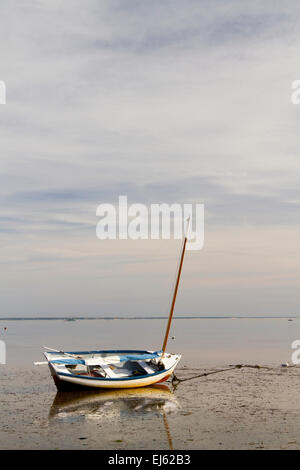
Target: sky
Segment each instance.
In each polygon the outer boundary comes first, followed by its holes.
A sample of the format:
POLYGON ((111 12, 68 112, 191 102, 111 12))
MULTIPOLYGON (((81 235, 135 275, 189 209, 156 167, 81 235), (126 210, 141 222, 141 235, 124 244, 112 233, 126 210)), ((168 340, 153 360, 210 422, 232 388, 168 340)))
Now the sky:
POLYGON ((300 107, 291 103, 291 83, 299 78, 300 5, 293 1, 244 1, 154 0, 150 2, 133 0, 35 0, 6 2, 2 0, 0 20, 0 79, 6 83, 6 105, 0 104, 0 234, 1 266, 0 274, 1 316, 167 315, 181 244, 179 240, 99 240, 96 236, 96 207, 102 203, 117 204, 119 195, 127 195, 129 203, 203 203, 205 207, 205 242, 202 251, 187 251, 175 315, 300 315, 300 259, 299 236, 300 180, 299 134, 300 107))

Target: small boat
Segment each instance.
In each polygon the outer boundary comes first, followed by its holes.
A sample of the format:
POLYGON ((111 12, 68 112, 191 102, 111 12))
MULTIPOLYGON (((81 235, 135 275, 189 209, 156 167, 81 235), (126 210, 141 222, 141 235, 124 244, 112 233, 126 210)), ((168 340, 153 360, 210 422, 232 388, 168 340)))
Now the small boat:
POLYGON ((158 352, 143 351, 137 350, 122 350, 108 351, 100 351, 60 352, 48 351, 44 353, 49 365, 50 371, 58 390, 62 391, 77 388, 115 388, 119 389, 128 388, 143 387, 167 380, 172 374, 181 356, 174 354, 165 354, 162 358, 162 351, 158 352))
MULTIPOLYGON (((166 348, 170 330, 184 257, 187 239, 187 231, 186 230, 170 311, 162 348, 160 351, 137 350, 104 350, 82 351, 70 351, 66 352, 44 347, 47 351, 43 354, 46 357, 49 368, 57 389, 61 391, 80 388, 124 389, 148 386, 165 381, 173 374, 174 370, 181 358, 180 354, 172 354, 166 353, 166 348)), ((187 228, 189 224, 188 220, 187 228)))

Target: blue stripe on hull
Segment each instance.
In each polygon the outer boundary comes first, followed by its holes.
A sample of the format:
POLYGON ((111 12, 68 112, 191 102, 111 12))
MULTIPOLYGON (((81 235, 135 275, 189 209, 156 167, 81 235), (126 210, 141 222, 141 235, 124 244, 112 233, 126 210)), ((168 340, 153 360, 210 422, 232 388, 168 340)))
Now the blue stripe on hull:
MULTIPOLYGON (((147 355, 151 354, 155 357, 159 356, 162 352, 163 351, 158 351, 151 353, 149 351, 145 350, 93 350, 89 351, 65 351, 65 353, 70 354, 77 354, 75 355, 84 354, 135 354, 137 353, 143 355, 147 355)), ((62 354, 58 352, 51 353, 53 352, 50 351, 46 351, 47 353, 54 354, 62 354)))
POLYGON ((173 366, 168 369, 164 369, 163 371, 156 372, 152 374, 143 375, 139 376, 131 376, 119 378, 108 378, 94 377, 78 375, 69 374, 55 371, 58 376, 65 376, 70 378, 71 377, 76 379, 76 378, 100 381, 107 381, 111 382, 116 381, 133 380, 137 380, 145 378, 153 377, 154 376, 161 375, 167 372, 173 368, 173 366))

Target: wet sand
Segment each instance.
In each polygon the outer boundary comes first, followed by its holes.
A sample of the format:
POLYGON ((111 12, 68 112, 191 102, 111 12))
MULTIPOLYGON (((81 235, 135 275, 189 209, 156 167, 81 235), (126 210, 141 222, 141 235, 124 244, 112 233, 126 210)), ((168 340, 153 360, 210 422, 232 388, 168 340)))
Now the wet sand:
MULTIPOLYGON (((161 386, 128 391, 82 392, 57 392, 46 365, 27 370, 2 366, 1 370, 0 395, 0 449, 186 449, 300 449, 300 401, 298 391, 300 380, 300 369, 294 368, 285 369, 278 367, 271 370, 241 369, 200 378, 180 383, 175 389, 169 382, 161 386)), ((176 372, 180 378, 192 376, 204 371, 180 367, 176 372)))

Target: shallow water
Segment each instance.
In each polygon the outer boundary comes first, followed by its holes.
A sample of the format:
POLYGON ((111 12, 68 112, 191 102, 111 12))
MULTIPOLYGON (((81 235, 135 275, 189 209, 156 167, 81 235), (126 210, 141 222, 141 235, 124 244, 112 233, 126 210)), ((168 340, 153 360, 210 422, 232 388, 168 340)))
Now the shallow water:
MULTIPOLYGON (((168 344, 168 351, 182 354, 181 366, 186 365, 190 367, 222 366, 231 363, 242 363, 249 362, 274 364, 290 361, 292 351, 291 346, 292 341, 300 338, 300 318, 289 321, 285 318, 271 319, 262 318, 258 319, 241 318, 227 319, 174 319, 168 344)), ((166 320, 162 319, 153 319, 125 320, 83 320, 75 321, 53 320, 0 321, 0 338, 6 342, 6 368, 19 365, 31 367, 34 361, 43 360, 42 350, 44 346, 70 351, 75 350, 108 349, 140 349, 157 350, 161 349, 166 320)))
POLYGON ((166 320, 83 320, 71 322, 55 320, 0 321, 0 331, 7 348, 7 365, 0 365, 0 448, 5 449, 168 449, 219 448, 260 448, 263 440, 265 448, 300 448, 297 437, 300 431, 300 410, 297 392, 300 378, 296 368, 285 371, 278 366, 283 362, 290 361, 292 341, 299 338, 300 318, 290 322, 284 319, 204 319, 174 320, 168 350, 182 354, 182 360, 175 373, 182 378, 197 374, 201 370, 241 363, 275 365, 272 371, 245 369, 213 375, 206 378, 184 382, 174 389, 170 383, 154 387, 134 390, 57 393, 47 366, 34 366, 33 361, 43 360, 42 345, 65 350, 115 349, 160 349, 166 320), (283 433, 283 423, 288 426, 283 433))

